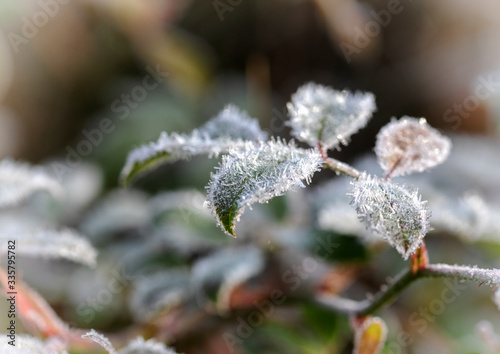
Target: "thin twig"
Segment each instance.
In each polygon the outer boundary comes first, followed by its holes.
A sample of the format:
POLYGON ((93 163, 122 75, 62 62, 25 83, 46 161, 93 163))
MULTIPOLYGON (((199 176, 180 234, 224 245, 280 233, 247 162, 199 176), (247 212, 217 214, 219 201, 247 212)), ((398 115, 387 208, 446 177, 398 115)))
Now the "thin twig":
POLYGON ((335 296, 319 296, 314 300, 319 304, 336 312, 343 313, 349 315, 361 317, 371 314, 390 304, 394 299, 398 295, 417 279, 424 278, 434 278, 441 277, 480 282, 486 281, 491 285, 497 283, 500 279, 494 278, 491 273, 500 271, 487 269, 473 268, 465 266, 454 266, 442 264, 431 264, 419 269, 414 275, 409 269, 399 274, 391 283, 387 285, 371 299, 366 299, 362 301, 357 301, 335 296))

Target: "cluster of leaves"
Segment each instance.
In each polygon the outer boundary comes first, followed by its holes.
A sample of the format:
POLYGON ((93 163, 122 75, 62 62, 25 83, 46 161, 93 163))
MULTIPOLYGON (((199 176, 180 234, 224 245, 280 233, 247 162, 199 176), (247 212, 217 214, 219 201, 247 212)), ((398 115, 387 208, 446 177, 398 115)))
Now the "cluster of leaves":
MULTIPOLYGON (((448 156, 452 143, 421 119, 406 117, 392 121, 379 132, 375 148, 376 159, 383 172, 381 176, 347 165, 328 156, 328 151, 347 144, 351 136, 366 125, 375 110, 374 96, 368 93, 348 93, 311 83, 299 88, 288 105, 292 135, 310 148, 301 148, 294 142, 268 136, 248 114, 230 105, 204 125, 188 134, 162 132, 158 140, 131 150, 121 175, 121 182, 126 185, 158 166, 199 155, 222 157, 206 188, 206 194, 191 190, 165 192, 152 197, 136 190, 127 189, 111 192, 105 199, 95 204, 75 223, 74 212, 68 214, 63 202, 39 202, 41 210, 49 205, 61 214, 61 224, 74 224, 77 230, 45 224, 32 217, 29 222, 9 222, 10 217, 0 218, 1 242, 5 251, 7 240, 18 239, 18 255, 51 259, 60 258, 98 268, 91 272, 81 269, 74 270, 73 278, 81 280, 84 276, 109 279, 109 267, 121 269, 131 279, 125 290, 116 294, 113 303, 129 305, 131 331, 140 337, 132 341, 122 335, 110 335, 111 341, 93 330, 87 333, 67 326, 38 294, 21 281, 17 287, 23 302, 19 312, 30 332, 44 340, 20 336, 18 344, 61 353, 68 349, 93 350, 99 345, 110 353, 173 353, 163 342, 190 349, 190 334, 206 331, 201 340, 211 344, 218 337, 229 350, 244 348, 249 351, 265 332, 278 333, 292 345, 307 346, 285 330, 290 323, 308 321, 315 328, 318 349, 326 344, 354 348, 354 353, 379 353, 389 332, 383 320, 363 311, 366 303, 338 297, 351 285, 359 267, 340 263, 342 251, 358 247, 362 259, 366 245, 337 235, 358 235, 371 242, 386 241, 405 259, 411 258, 424 268, 424 236, 434 228, 462 235, 469 229, 491 231, 493 216, 470 225, 464 222, 463 214, 484 215, 485 201, 474 195, 466 195, 460 208, 431 219, 430 209, 415 187, 393 182, 392 178, 426 170, 441 164, 448 156), (337 178, 326 187, 318 187, 307 199, 301 189, 310 183, 314 173, 326 168, 348 175, 349 179, 337 178), (353 315, 350 323, 355 332, 353 343, 346 345, 342 329, 331 313, 331 309, 353 315), (288 299, 304 300, 299 307, 305 316, 292 312, 285 315, 274 309, 288 299), (257 325, 243 324, 239 316, 257 308, 266 319, 257 325), (259 205, 240 221, 244 209, 286 194, 283 204, 259 205), (244 326, 255 335, 255 341, 242 339, 238 329, 244 326), (458 230, 449 225, 458 219, 465 225, 458 230), (331 318, 330 324, 320 325, 320 318, 331 318), (160 342, 143 339, 140 335, 157 338, 160 342), (97 252, 91 244, 100 248, 101 256, 97 262, 97 252), (107 258, 114 260, 113 266, 104 266, 107 258), (310 214, 317 216, 317 223, 311 224, 310 214), (235 225, 238 220, 238 239, 223 235, 237 236, 235 225), (117 351, 111 342, 123 348, 117 351), (351 242, 343 249, 342 242, 351 242)), ((0 163, 0 207, 13 208, 40 190, 48 191, 57 198, 68 192, 69 182, 59 183, 41 169, 8 160, 0 163)), ((498 271, 461 266, 434 265, 426 270, 430 276, 447 276, 499 285, 498 271)), ((84 299, 100 289, 78 285, 68 300, 78 309, 84 299)), ((95 317, 123 317, 123 308, 117 307, 95 317)), ((88 198, 77 203, 82 210, 93 200, 88 198)), ((28 212, 18 210, 16 218, 28 212)), ((7 278, 2 274, 4 288, 7 278)))

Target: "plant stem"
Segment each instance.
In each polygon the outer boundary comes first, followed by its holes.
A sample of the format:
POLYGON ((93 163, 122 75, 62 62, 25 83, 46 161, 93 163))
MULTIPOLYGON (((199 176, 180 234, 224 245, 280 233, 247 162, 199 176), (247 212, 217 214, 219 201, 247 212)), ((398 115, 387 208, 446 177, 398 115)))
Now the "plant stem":
POLYGON ((360 172, 353 167, 347 164, 332 158, 328 157, 327 152, 320 141, 317 146, 317 147, 323 159, 324 163, 323 165, 337 172, 342 173, 350 177, 357 179, 361 176, 361 172, 360 172))
POLYGON ((405 289, 416 280, 422 278, 435 278, 439 277, 454 278, 462 280, 474 281, 482 283, 485 282, 491 285, 496 285, 500 283, 500 271, 496 270, 475 268, 464 266, 456 266, 444 264, 429 264, 414 273, 409 269, 404 271, 397 276, 393 281, 388 284, 372 298, 361 301, 357 301, 335 296, 320 296, 316 298, 316 302, 325 307, 337 312, 359 317, 363 317, 372 314, 390 303, 405 289))
POLYGON ((344 174, 350 177, 357 179, 361 176, 361 172, 357 170, 353 167, 347 164, 332 158, 327 157, 323 157, 324 162, 324 166, 325 166, 337 172, 343 173, 344 174))

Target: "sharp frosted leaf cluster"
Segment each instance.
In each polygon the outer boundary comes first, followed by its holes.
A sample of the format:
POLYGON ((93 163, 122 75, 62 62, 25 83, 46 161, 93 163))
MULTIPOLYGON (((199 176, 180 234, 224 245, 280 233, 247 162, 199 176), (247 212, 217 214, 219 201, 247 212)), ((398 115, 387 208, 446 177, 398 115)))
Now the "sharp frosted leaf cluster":
POLYGON ((422 201, 417 190, 389 182, 364 174, 360 179, 352 182, 353 186, 351 194, 352 199, 351 204, 355 207, 360 219, 365 222, 370 230, 387 241, 406 259, 417 250, 426 234, 430 229, 430 212, 426 207, 426 201, 422 201))
POLYGON ((17 240, 18 245, 16 250, 17 254, 49 259, 65 259, 91 266, 95 266, 97 254, 97 252, 87 240, 75 232, 69 229, 64 229, 59 231, 53 230, 45 230, 28 230, 13 234, 9 232, 0 234, 0 244, 6 251, 8 240, 17 240))
POLYGON ((121 179, 124 184, 128 184, 140 175, 164 163, 185 159, 198 155, 216 156, 221 153, 225 153, 228 149, 244 145, 246 141, 258 141, 267 139, 267 134, 261 130, 257 121, 235 107, 230 105, 224 108, 219 114, 204 125, 188 134, 168 133, 162 132, 158 140, 139 147, 130 152, 121 174, 121 179))
POLYGON ((129 343, 126 347, 119 350, 118 354, 176 354, 178 353, 161 343, 153 339, 145 340, 141 337, 139 337, 129 343))
POLYGON ((217 172, 211 176, 211 181, 207 188, 209 205, 213 210, 219 225, 230 235, 235 236, 234 223, 242 213, 245 207, 255 203, 264 203, 276 196, 282 195, 294 186, 304 187, 303 181, 309 183, 313 174, 320 169, 322 161, 321 156, 318 151, 297 148, 293 143, 288 144, 278 140, 272 140, 267 142, 253 143, 247 143, 244 149, 232 150, 229 155, 224 156, 217 172))
POLYGON ((341 143, 347 145, 349 137, 365 126, 376 109, 374 95, 370 93, 351 93, 347 91, 339 91, 318 84, 310 83, 299 88, 292 98, 287 107, 290 115, 290 125, 292 129, 292 135, 314 147, 320 142, 326 149, 339 147, 341 143))
POLYGON ((423 171, 438 165, 445 161, 449 154, 451 147, 451 141, 436 130, 429 126, 424 118, 418 119, 408 117, 404 117, 399 120, 394 120, 381 129, 377 136, 375 151, 380 165, 388 176, 393 177, 423 171))
POLYGON ((41 167, 36 166, 32 166, 26 163, 15 162, 9 159, 0 161, 0 208, 10 207, 19 203, 34 193, 40 190, 44 190, 56 196, 62 195, 62 188, 56 180, 48 175, 41 167))

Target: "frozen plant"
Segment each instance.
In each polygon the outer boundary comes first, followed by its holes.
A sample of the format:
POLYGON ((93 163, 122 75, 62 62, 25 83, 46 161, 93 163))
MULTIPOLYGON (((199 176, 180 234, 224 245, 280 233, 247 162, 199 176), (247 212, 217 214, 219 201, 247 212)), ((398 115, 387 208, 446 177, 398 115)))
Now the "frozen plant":
MULTIPOLYGON (((207 187, 207 205, 212 211, 217 223, 226 234, 236 237, 235 224, 240 218, 244 208, 255 203, 264 203, 297 187, 306 187, 303 182, 310 183, 313 175, 325 167, 350 177, 352 187, 347 193, 358 217, 365 225, 372 237, 384 240, 396 249, 405 260, 410 258, 409 267, 383 286, 378 294, 361 301, 344 298, 335 293, 314 293, 315 301, 328 309, 351 316, 355 335, 354 353, 381 353, 388 330, 383 320, 372 315, 390 302, 409 285, 420 278, 446 277, 485 283, 494 286, 500 285, 500 270, 464 266, 430 263, 425 245, 425 236, 430 230, 431 212, 415 187, 394 183, 391 178, 428 170, 444 162, 448 157, 451 147, 450 139, 431 127, 424 118, 404 117, 398 120, 394 119, 379 131, 375 148, 378 162, 384 172, 383 176, 370 175, 327 155, 328 151, 348 144, 350 137, 367 124, 376 108, 373 93, 352 93, 346 90, 337 90, 310 82, 299 88, 287 105, 290 117, 291 134, 299 140, 310 145, 310 149, 299 148, 294 144, 273 136, 268 140, 248 115, 231 106, 191 135, 162 133, 159 141, 132 151, 122 172, 122 181, 129 181, 160 163, 201 153, 211 156, 224 155, 207 187)), ((249 267, 244 265, 245 253, 238 255, 241 250, 215 253, 196 264, 194 274, 198 277, 197 286, 201 286, 212 277, 216 277, 223 296, 222 304, 225 311, 229 311, 244 283, 259 276, 262 266, 249 267), (233 266, 234 272, 218 270, 233 266)), ((326 220, 335 210, 322 214, 320 222, 325 225, 340 219, 326 220)), ((351 232, 357 232, 358 228, 346 228, 351 232)), ((341 209, 342 214, 351 219, 348 213, 341 209)), ((322 287, 332 287, 325 282, 322 287)), ((298 237, 293 232, 289 237, 298 237)))
MULTIPOLYGON (((415 174, 404 184, 392 178, 429 170, 446 160, 451 148, 450 140, 420 118, 394 119, 378 133, 372 166, 381 167, 381 174, 366 164, 360 169, 329 156, 368 123, 376 108, 372 93, 352 93, 310 83, 298 89, 288 105, 292 135, 308 148, 279 137, 269 137, 249 114, 230 104, 199 128, 187 133, 162 132, 157 140, 130 151, 120 178, 125 186, 159 165, 202 155, 221 160, 209 177, 205 192, 194 190, 165 191, 154 196, 134 189, 115 190, 89 206, 94 197, 72 198, 83 213, 66 213, 67 198, 29 197, 39 191, 58 197, 69 190, 39 167, 10 160, 0 161, 0 207, 4 209, 0 215, 0 257, 9 264, 8 243, 15 240, 19 257, 41 258, 59 273, 54 275, 64 288, 55 312, 52 308, 53 294, 45 300, 29 283, 42 272, 33 268, 30 275, 16 278, 18 314, 31 336, 19 337, 19 344, 34 352, 95 352, 105 350, 111 353, 175 353, 171 346, 180 352, 234 352, 275 351, 271 344, 267 349, 269 325, 305 329, 309 335, 285 335, 307 352, 319 352, 317 343, 330 343, 320 351, 333 352, 332 343, 347 343, 343 330, 333 330, 331 325, 343 321, 324 321, 325 316, 347 316, 353 333, 350 343, 355 354, 380 353, 395 326, 384 323, 380 310, 391 303, 409 285, 423 278, 452 278, 458 281, 473 281, 493 287, 500 285, 500 270, 429 262, 425 241, 432 226, 471 241, 495 234, 496 211, 478 195, 466 194, 463 202, 453 203, 457 213, 438 213, 433 220, 430 210, 447 198, 441 198, 436 187, 426 194, 410 184, 417 184, 415 174), (344 255, 353 249, 377 252, 385 247, 408 262, 407 267, 380 286, 380 291, 355 301, 355 291, 367 285, 355 277, 365 266, 344 255), (344 175, 329 182, 331 188, 309 193, 313 178, 325 168, 344 175), (362 235, 370 241, 366 246, 349 237, 349 247, 338 246, 339 234, 362 235), (70 267, 54 267, 54 261, 87 265, 65 274, 70 267), (328 334, 312 347, 303 338, 328 334), (334 237, 320 228, 338 231, 334 237), (117 328, 118 319, 128 327, 117 328), (100 332, 75 328, 80 325, 100 332), (117 330, 108 334, 106 328, 117 330)), ((0 269, 0 283, 5 291, 9 286, 9 274, 0 269)), ((499 304, 498 290, 493 299, 499 304)))

